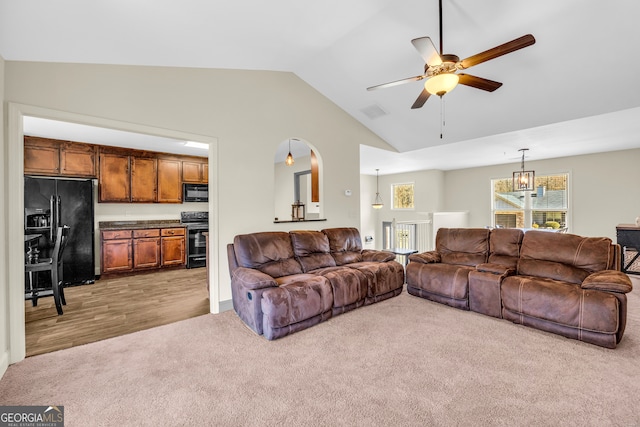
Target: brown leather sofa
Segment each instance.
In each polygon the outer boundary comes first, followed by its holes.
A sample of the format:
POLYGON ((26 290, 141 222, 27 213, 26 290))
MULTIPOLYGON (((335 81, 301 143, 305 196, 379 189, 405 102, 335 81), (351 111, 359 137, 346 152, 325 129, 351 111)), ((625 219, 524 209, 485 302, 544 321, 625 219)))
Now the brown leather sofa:
POLYGON ((393 253, 385 251, 363 250, 359 231, 354 228, 333 228, 318 231, 262 232, 235 236, 234 243, 227 246, 234 309, 240 318, 254 331, 270 340, 285 336, 324 321, 336 315, 398 295, 402 292, 404 281, 404 267, 396 261, 393 253))
POLYGON ((608 348, 615 348, 622 338, 626 323, 627 299, 625 295, 633 289, 629 277, 620 271, 621 247, 607 238, 589 237, 541 231, 524 231, 516 229, 472 229, 439 229, 436 238, 436 250, 412 255, 406 271, 407 290, 410 294, 465 310, 470 310, 608 348))

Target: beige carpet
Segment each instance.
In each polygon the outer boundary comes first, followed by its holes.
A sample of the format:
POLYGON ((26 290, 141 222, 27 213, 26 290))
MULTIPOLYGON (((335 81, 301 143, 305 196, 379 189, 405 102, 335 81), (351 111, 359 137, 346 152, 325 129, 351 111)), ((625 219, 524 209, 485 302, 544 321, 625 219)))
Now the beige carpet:
POLYGON ((0 404, 35 405, 65 405, 66 426, 157 426, 254 425, 319 426, 534 425, 617 426, 640 425, 640 298, 637 290, 629 295, 628 331, 617 350, 609 350, 474 313, 457 310, 402 293, 399 297, 332 318, 327 322, 271 343, 249 331, 233 312, 200 317, 62 351, 32 357, 10 367, 0 382, 0 404))

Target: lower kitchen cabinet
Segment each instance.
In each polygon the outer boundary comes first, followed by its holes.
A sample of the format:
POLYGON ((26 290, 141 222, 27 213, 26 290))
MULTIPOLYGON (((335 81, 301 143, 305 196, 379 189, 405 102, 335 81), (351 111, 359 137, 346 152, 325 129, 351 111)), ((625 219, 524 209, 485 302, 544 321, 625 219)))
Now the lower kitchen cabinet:
POLYGON ((146 229, 144 230, 133 230, 133 259, 134 257, 133 268, 136 269, 157 268, 161 265, 160 252, 160 229, 146 229))
POLYGON ((185 228, 173 228, 171 229, 162 229, 161 248, 162 266, 184 265, 185 263, 186 246, 185 237, 185 228))
POLYGON ((101 274, 132 272, 169 267, 183 266, 185 262, 186 245, 185 236, 185 229, 181 227, 176 228, 121 230, 101 231, 101 274))
POLYGON ((116 231, 103 231, 101 235, 101 273, 112 273, 130 271, 133 269, 133 261, 132 234, 131 230, 120 230, 116 231))

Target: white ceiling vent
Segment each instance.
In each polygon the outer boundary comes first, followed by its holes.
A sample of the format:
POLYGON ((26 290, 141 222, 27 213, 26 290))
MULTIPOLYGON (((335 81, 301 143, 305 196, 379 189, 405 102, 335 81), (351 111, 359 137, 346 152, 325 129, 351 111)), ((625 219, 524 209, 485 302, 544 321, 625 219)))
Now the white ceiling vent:
POLYGON ((375 104, 368 107, 366 107, 360 110, 361 111, 365 114, 368 118, 373 120, 386 115, 389 114, 379 106, 375 104))

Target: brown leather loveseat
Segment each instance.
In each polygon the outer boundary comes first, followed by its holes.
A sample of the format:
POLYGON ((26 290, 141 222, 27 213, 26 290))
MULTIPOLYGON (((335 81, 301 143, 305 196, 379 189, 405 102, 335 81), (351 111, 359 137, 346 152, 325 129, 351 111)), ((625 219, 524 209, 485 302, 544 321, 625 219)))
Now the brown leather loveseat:
POLYGON ((470 310, 608 348, 615 348, 622 338, 626 323, 627 299, 626 294, 632 290, 631 280, 620 269, 620 247, 608 238, 590 237, 540 231, 524 231, 517 229, 443 229, 436 234, 436 250, 412 255, 406 273, 407 289, 410 294, 465 310, 470 310))
POLYGON ((240 318, 253 330, 270 340, 278 338, 309 327, 339 314, 398 295, 402 292, 404 281, 404 267, 396 261, 393 253, 385 251, 363 250, 359 231, 354 228, 333 228, 318 231, 262 232, 235 236, 234 243, 227 246, 234 309, 240 318))

